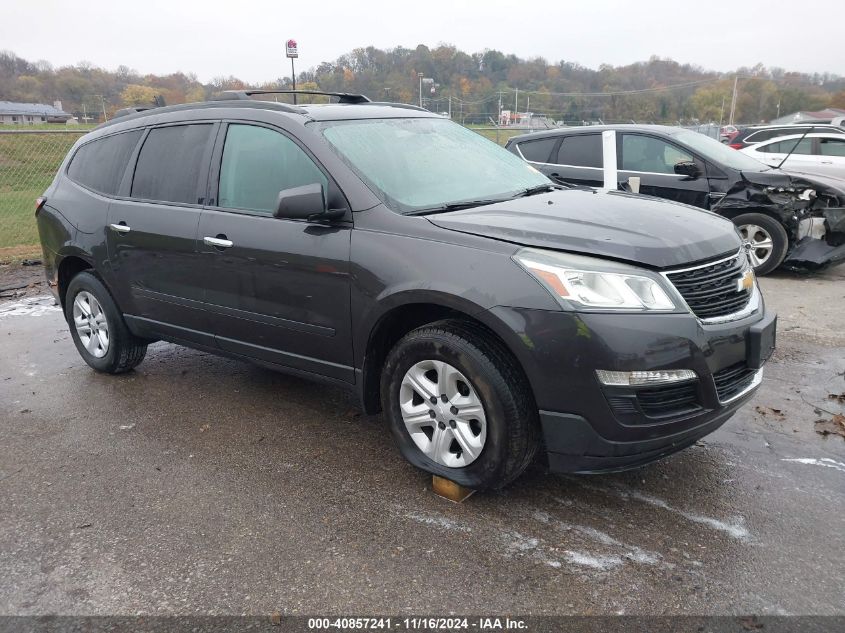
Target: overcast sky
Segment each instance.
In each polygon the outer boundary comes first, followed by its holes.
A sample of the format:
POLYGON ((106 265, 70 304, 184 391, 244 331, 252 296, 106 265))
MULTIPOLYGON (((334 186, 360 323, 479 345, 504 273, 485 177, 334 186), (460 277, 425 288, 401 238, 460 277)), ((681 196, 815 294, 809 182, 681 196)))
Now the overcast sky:
POLYGON ((722 72, 759 63, 805 72, 830 72, 845 76, 845 37, 819 35, 825 31, 823 16, 806 13, 812 32, 784 17, 791 4, 773 1, 737 0, 730 3, 585 0, 512 0, 404 2, 400 0, 227 0, 115 0, 108 2, 11 1, 0 24, 0 49, 8 49, 29 60, 46 59, 57 67, 85 60, 110 69, 124 64, 143 73, 195 72, 202 82, 217 76, 233 75, 252 83, 272 80, 290 73, 290 64, 284 57, 284 40, 294 37, 300 45, 299 71, 333 60, 354 48, 370 45, 382 48, 450 43, 469 53, 493 48, 525 58, 541 55, 552 62, 564 59, 595 69, 601 64, 624 65, 656 55, 722 72))

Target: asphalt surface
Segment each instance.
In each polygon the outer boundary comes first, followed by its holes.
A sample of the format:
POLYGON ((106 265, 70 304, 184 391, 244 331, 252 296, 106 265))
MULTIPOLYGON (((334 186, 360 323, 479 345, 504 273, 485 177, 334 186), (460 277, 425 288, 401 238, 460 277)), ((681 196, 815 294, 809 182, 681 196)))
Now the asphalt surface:
POLYGON ((487 613, 542 614, 845 614, 845 438, 817 434, 814 422, 845 411, 845 405, 828 396, 845 392, 845 266, 811 278, 782 275, 762 280, 768 303, 780 313, 779 347, 756 398, 721 429, 692 448, 652 466, 624 474, 559 478, 534 468, 503 492, 478 494, 459 506, 432 495, 429 479, 400 458, 380 417, 362 416, 354 400, 342 391, 168 344, 156 343, 139 369, 120 378, 95 374, 79 358, 59 311, 33 293, 0 303, 0 614, 409 614, 487 613))

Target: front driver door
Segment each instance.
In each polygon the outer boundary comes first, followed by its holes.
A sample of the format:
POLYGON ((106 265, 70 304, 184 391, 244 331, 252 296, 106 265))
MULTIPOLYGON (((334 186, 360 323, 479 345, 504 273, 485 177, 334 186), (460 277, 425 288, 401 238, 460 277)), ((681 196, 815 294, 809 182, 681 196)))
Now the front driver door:
POLYGON ((618 178, 620 183, 627 182, 632 175, 640 178, 640 193, 667 199, 703 208, 709 208, 709 184, 706 176, 704 163, 699 160, 686 150, 659 137, 646 134, 625 132, 621 136, 621 142, 617 145, 620 155, 618 159, 618 178), (700 174, 695 178, 674 174, 674 165, 682 161, 693 161, 698 165, 700 174))
POLYGON ((338 188, 300 145, 279 129, 250 124, 228 123, 213 157, 211 205, 204 210, 199 225, 199 247, 210 271, 206 284, 205 299, 217 345, 226 351, 349 382, 354 382, 351 336, 349 267, 351 212, 344 219, 327 225, 272 217, 280 190, 320 182, 328 193, 331 208, 347 206, 338 188))

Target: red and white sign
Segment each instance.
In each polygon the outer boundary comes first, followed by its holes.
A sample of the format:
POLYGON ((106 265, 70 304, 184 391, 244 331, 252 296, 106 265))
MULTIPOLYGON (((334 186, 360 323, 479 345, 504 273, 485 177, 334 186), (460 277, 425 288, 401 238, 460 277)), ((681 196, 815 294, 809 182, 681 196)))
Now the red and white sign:
POLYGON ((298 53, 297 42, 293 39, 289 39, 286 43, 286 56, 289 58, 298 58, 298 53))

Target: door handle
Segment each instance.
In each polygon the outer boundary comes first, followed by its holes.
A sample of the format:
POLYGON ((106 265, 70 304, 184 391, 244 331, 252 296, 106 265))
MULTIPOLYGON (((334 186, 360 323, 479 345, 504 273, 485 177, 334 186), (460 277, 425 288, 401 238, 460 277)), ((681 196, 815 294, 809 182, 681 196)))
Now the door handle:
POLYGON ((222 236, 216 237, 205 236, 203 239, 204 244, 215 247, 220 248, 230 248, 235 244, 230 240, 226 239, 226 236, 222 236))
POLYGON ((126 233, 130 232, 131 228, 122 222, 120 223, 114 223, 110 224, 110 228, 116 232, 121 233, 126 233))
POLYGON ((823 160, 819 162, 821 163, 819 164, 829 165, 833 164, 833 161, 831 160, 823 160))

